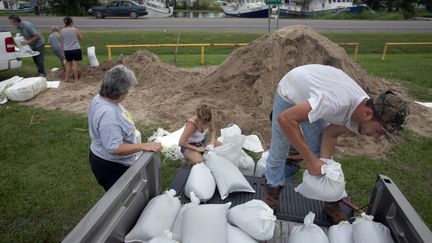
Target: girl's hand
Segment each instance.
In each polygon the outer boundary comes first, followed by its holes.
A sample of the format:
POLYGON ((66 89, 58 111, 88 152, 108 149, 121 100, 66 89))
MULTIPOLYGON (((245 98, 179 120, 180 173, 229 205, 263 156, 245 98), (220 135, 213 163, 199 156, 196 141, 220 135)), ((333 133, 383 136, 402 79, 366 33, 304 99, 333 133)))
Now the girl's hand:
POLYGON ((204 153, 206 151, 204 147, 196 147, 195 151, 197 152, 204 153))

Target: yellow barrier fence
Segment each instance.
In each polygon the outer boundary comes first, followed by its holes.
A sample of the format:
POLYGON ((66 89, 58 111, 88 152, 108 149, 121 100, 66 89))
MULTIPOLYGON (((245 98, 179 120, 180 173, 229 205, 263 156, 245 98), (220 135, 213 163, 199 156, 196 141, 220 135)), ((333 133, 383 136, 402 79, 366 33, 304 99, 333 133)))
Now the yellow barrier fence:
POLYGON ((385 43, 383 52, 381 60, 384 61, 386 54, 388 50, 389 46, 406 45, 432 45, 432 42, 403 42, 401 43, 385 43))
POLYGON ((354 61, 358 60, 357 59, 359 47, 359 43, 336 43, 340 46, 354 46, 354 61))
MULTIPOLYGON (((247 43, 203 43, 199 44, 146 44, 124 45, 106 45, 106 46, 108 53, 108 59, 112 61, 112 49, 115 48, 135 48, 156 47, 201 47, 201 64, 204 64, 204 47, 219 46, 246 46, 249 44, 247 43)), ((354 46, 354 61, 358 60, 357 59, 359 47, 359 43, 336 43, 340 46, 354 46)))
POLYGON ((204 47, 219 46, 246 46, 249 44, 247 43, 203 43, 199 44, 146 44, 126 45, 106 45, 106 46, 108 53, 108 59, 112 61, 112 49, 115 48, 136 48, 157 47, 201 47, 201 64, 204 64, 204 47))

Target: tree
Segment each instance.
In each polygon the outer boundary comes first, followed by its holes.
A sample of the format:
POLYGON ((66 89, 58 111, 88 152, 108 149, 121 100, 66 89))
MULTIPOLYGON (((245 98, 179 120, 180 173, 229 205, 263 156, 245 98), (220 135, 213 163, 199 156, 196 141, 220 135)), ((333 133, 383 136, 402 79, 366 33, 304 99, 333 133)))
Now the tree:
POLYGON ((93 6, 97 5, 98 1, 96 0, 71 0, 73 1, 67 0, 54 0, 53 3, 53 10, 55 14, 74 16, 84 15, 89 8, 93 6))

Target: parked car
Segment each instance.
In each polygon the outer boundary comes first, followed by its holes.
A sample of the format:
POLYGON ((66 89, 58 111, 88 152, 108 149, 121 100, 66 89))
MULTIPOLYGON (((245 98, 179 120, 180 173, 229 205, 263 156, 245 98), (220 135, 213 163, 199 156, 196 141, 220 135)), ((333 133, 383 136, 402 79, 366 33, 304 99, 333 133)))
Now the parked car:
POLYGON ((87 13, 99 19, 108 16, 128 16, 132 19, 136 19, 140 16, 144 16, 148 14, 146 7, 140 5, 133 1, 127 0, 116 0, 118 1, 113 1, 104 6, 97 6, 89 9, 87 13))

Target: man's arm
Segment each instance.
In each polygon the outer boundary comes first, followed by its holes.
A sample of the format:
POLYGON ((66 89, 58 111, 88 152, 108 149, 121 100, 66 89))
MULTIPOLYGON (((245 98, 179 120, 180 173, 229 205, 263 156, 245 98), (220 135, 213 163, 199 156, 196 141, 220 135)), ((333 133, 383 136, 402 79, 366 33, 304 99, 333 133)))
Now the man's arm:
POLYGON ((33 37, 31 39, 22 41, 21 44, 22 45, 29 45, 36 41, 37 41, 41 38, 40 37, 37 33, 36 35, 33 35, 33 37))
POLYGON ((308 120, 308 114, 312 109, 308 101, 298 104, 287 110, 281 113, 278 117, 278 121, 284 133, 288 138, 292 146, 294 146, 306 162, 307 169, 310 175, 321 175, 321 166, 323 162, 317 158, 309 148, 300 129, 300 123, 308 120))
POLYGON ((320 151, 320 157, 330 159, 333 153, 334 148, 336 144, 338 136, 339 136, 349 131, 349 129, 343 126, 340 126, 332 124, 330 125, 324 129, 322 139, 320 151))

